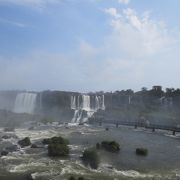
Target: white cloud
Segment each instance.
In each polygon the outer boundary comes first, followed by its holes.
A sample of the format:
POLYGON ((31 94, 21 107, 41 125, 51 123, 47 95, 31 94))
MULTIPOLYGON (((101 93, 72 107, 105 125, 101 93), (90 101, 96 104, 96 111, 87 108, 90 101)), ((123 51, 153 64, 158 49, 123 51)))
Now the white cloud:
POLYGON ((147 13, 143 13, 142 15, 138 15, 136 11, 132 9, 128 8, 122 11, 121 14, 116 11, 115 11, 118 15, 119 13, 120 18, 113 17, 111 21, 112 33, 108 38, 108 48, 113 47, 117 52, 118 50, 122 53, 126 53, 128 56, 135 57, 143 57, 148 55, 152 55, 160 52, 166 50, 166 48, 170 48, 176 41, 177 37, 174 37, 173 33, 170 31, 168 29, 162 21, 159 21, 151 19, 149 14, 147 13))
POLYGON ((118 0, 118 2, 122 4, 126 4, 126 5, 130 3, 130 0, 118 0))
POLYGON ((115 8, 108 8, 104 9, 104 12, 114 17, 115 18, 120 18, 121 16, 117 11, 117 9, 115 8))
POLYGON ((144 86, 149 86, 156 84, 169 85, 170 82, 172 87, 180 83, 180 80, 177 75, 179 71, 179 60, 180 44, 176 44, 179 39, 179 35, 174 34, 162 21, 152 19, 150 14, 147 12, 139 15, 135 10, 127 8, 119 12, 116 8, 110 8, 105 10, 105 13, 109 14, 111 18, 110 23, 111 31, 104 39, 100 46, 98 47, 82 39, 74 52, 69 52, 66 54, 55 54, 51 52, 39 51, 28 54, 23 57, 17 57, 10 60, 4 58, 0 58, 0 83, 2 88, 7 89, 33 89, 37 90, 48 89, 72 90, 79 91, 110 90, 114 90, 126 88, 132 88, 139 89, 144 86), (175 45, 177 49, 173 49, 175 45))

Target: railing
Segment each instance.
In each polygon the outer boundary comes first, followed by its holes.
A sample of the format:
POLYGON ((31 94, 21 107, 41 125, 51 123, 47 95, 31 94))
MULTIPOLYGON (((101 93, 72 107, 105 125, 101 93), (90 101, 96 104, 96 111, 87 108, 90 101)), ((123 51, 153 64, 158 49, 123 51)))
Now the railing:
POLYGON ((134 121, 135 122, 130 121, 126 121, 110 120, 104 119, 97 122, 100 124, 104 123, 115 124, 117 128, 120 125, 132 126, 136 128, 139 127, 144 127, 148 129, 152 129, 154 132, 155 130, 156 129, 164 130, 173 131, 174 136, 175 134, 175 132, 180 132, 180 127, 168 125, 153 124, 151 123, 145 123, 134 121))

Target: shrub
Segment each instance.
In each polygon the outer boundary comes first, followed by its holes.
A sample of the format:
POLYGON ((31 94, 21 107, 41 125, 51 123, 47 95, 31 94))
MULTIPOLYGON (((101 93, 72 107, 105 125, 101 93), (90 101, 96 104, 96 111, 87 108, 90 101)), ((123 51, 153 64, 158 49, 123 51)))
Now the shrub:
POLYGON ((86 149, 83 153, 82 159, 83 161, 86 166, 89 165, 90 165, 91 168, 96 169, 98 168, 99 160, 99 158, 97 152, 93 149, 86 149))
POLYGON ((137 148, 136 151, 137 156, 138 155, 147 156, 148 154, 148 150, 145 148, 137 148))
POLYGON ((82 177, 79 177, 78 180, 86 180, 82 177))
POLYGON ((29 137, 25 137, 24 139, 18 141, 18 144, 22 147, 28 146, 31 145, 31 142, 29 137))
POLYGON ((61 137, 59 137, 53 136, 55 137, 43 139, 42 143, 45 144, 49 144, 53 143, 58 144, 67 144, 68 146, 69 142, 68 140, 61 137))
MULTIPOLYGON (((70 176, 68 180, 75 180, 77 179, 73 176, 70 176)), ((80 177, 76 180, 86 180, 82 177, 80 177)))
POLYGON ((65 145, 69 144, 69 141, 68 140, 61 137, 52 137, 51 139, 51 143, 65 144, 67 144, 65 145))
POLYGON ((68 180, 75 180, 77 179, 73 176, 70 176, 68 180))
POLYGON ((69 142, 68 140, 61 137, 53 137, 49 139, 44 139, 43 142, 44 144, 48 144, 48 155, 51 156, 67 156, 69 153, 69 147, 67 146, 69 142))
POLYGON ((101 143, 101 147, 105 150, 111 152, 119 152, 120 148, 120 146, 117 142, 113 141, 104 141, 101 143))
POLYGON ((48 155, 51 156, 67 156, 69 153, 69 149, 67 145, 65 144, 60 144, 56 143, 58 144, 52 143, 48 145, 48 155))

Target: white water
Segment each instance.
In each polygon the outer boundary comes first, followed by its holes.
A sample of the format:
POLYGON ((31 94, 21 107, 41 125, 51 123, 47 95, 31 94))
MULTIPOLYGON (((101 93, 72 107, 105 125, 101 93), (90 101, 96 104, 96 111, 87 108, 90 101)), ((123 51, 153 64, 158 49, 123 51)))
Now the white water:
POLYGON ((16 97, 14 108, 14 112, 17 113, 27 113, 32 114, 34 113, 35 105, 36 107, 36 102, 37 94, 33 93, 23 92, 25 93, 19 93, 16 97))
POLYGON ((75 96, 71 96, 71 109, 75 110, 74 111, 74 115, 72 119, 72 123, 74 123, 87 122, 88 118, 92 117, 94 113, 98 111, 100 109, 104 110, 105 109, 104 100, 104 95, 91 95, 93 96, 87 95, 79 95, 75 96))

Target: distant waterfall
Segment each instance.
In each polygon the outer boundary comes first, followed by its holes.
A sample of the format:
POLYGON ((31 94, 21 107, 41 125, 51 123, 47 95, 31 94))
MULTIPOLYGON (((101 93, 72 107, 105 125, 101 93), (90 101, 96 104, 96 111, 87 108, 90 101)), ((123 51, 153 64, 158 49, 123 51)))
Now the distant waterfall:
POLYGON ((16 97, 14 108, 14 112, 17 113, 27 113, 32 114, 34 113, 35 105, 36 107, 36 102, 37 94, 33 93, 23 92, 25 93, 19 93, 16 97))
POLYGON ((88 118, 92 117, 94 113, 100 109, 105 110, 104 99, 104 95, 74 95, 76 96, 71 96, 71 109, 75 110, 74 111, 74 115, 72 119, 72 123, 76 123, 85 122, 89 119, 88 118))
POLYGON ((86 111, 91 111, 90 102, 90 96, 88 95, 83 95, 82 98, 82 109, 86 111))

